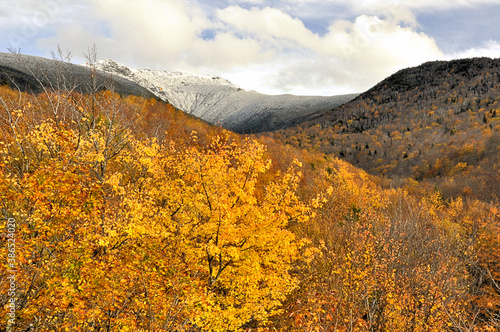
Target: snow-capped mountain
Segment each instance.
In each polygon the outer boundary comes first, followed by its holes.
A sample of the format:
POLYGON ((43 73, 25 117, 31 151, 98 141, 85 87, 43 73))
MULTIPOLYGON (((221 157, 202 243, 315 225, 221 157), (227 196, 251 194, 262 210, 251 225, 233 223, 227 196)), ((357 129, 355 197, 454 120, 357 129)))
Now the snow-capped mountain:
POLYGON ((238 132, 259 132, 279 129, 296 122, 310 114, 326 111, 354 99, 358 94, 323 97, 284 95, 275 96, 262 94, 252 91, 247 91, 242 89, 223 78, 204 75, 146 69, 133 69, 112 60, 101 60, 96 64, 96 68, 102 71, 131 80, 147 89, 161 99, 166 100, 179 109, 213 124, 219 124, 225 128, 238 132))

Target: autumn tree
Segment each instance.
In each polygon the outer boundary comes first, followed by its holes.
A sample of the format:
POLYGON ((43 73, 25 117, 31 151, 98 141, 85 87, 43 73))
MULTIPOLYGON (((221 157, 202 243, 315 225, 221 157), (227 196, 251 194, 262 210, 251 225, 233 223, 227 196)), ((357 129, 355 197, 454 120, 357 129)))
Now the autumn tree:
POLYGON ((305 241, 296 238, 287 228, 290 222, 299 223, 308 219, 309 209, 294 193, 297 187, 300 174, 295 170, 296 164, 283 174, 276 174, 275 179, 265 184, 259 183, 259 175, 268 171, 271 161, 264 159, 264 146, 250 140, 241 145, 224 143, 221 139, 216 137, 208 148, 196 147, 196 136, 192 136, 193 143, 187 150, 179 151, 171 144, 162 146, 153 141, 148 143, 138 142, 130 153, 121 157, 127 172, 113 176, 109 180, 122 202, 123 224, 114 230, 108 246, 124 237, 142 243, 146 237, 162 245, 163 260, 169 264, 172 274, 187 273, 190 277, 188 309, 192 312, 192 324, 212 330, 234 330, 251 321, 265 322, 294 287, 296 281, 288 272, 305 241))
MULTIPOLYGON (((40 109, 31 96, 13 93, 13 99, 3 98, 1 163, 2 215, 17 220, 18 289, 17 326, 21 328, 85 330, 187 330, 197 328, 214 331, 234 330, 253 323, 265 324, 269 317, 279 311, 280 304, 296 286, 297 280, 289 273, 307 241, 296 237, 289 227, 309 220, 311 208, 295 194, 301 177, 300 163, 295 162, 285 171, 271 171, 271 163, 262 144, 249 140, 239 143, 226 136, 214 136, 208 146, 193 133, 183 143, 165 139, 160 143, 155 138, 138 139, 133 136, 134 124, 123 119, 129 106, 109 91, 94 95, 96 108, 91 110, 77 104, 86 96, 67 97, 58 112, 58 120, 53 118, 51 109, 40 109), (37 112, 46 112, 47 116, 29 116, 37 112)), ((47 94, 39 98, 61 98, 62 94, 47 94)), ((2 288, 1 304, 9 300, 2 288)), ((140 102, 140 107, 150 107, 149 103, 140 102)), ((8 267, 2 263, 2 274, 8 267)), ((8 252, 2 249, 1 258, 8 252)))

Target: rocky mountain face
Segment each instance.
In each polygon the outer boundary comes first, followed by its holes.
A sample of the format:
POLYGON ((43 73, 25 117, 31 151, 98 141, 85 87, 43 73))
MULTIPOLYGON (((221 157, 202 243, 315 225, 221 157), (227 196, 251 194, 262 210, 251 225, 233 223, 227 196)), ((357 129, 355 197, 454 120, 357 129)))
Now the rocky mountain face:
POLYGON ((181 110, 209 122, 237 132, 257 132, 272 131, 298 123, 304 118, 313 113, 320 113, 328 111, 355 98, 358 94, 342 95, 329 97, 313 96, 278 95, 267 95, 242 89, 223 78, 204 75, 145 69, 135 70, 111 60, 104 60, 97 63, 96 68, 104 72, 131 80, 146 88, 160 98, 168 101, 181 110))

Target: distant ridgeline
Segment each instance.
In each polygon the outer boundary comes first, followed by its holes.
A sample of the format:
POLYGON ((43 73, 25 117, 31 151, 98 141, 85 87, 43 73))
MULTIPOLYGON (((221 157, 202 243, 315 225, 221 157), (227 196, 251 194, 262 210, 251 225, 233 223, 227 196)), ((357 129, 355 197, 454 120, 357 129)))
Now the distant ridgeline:
POLYGON ((244 90, 224 79, 212 76, 146 69, 135 70, 111 60, 96 61, 90 66, 75 65, 68 62, 18 54, 0 53, 0 81, 22 91, 41 92, 44 86, 56 89, 74 90, 82 92, 98 91, 104 89, 112 90, 122 95, 135 95, 149 98, 153 97, 170 103, 177 108, 212 124, 240 133, 252 133, 277 130, 300 122, 312 113, 325 112, 354 98, 359 94, 352 94, 326 97, 322 96, 303 96, 285 95, 273 96, 244 90))
POLYGON ((0 84, 9 86, 22 91, 38 93, 43 91, 44 88, 59 89, 87 93, 93 90, 97 91, 104 90, 112 90, 122 95, 133 95, 142 96, 148 98, 156 98, 156 96, 146 89, 136 83, 121 77, 113 76, 101 71, 63 61, 47 59, 40 57, 10 53, 4 53, 0 52, 0 84))
POLYGON ((311 114, 326 112, 355 98, 359 94, 354 94, 327 96, 299 96, 287 94, 283 95, 268 95, 243 89, 222 78, 209 75, 184 73, 174 71, 143 69, 133 69, 109 59, 97 62, 96 67, 113 75, 129 79, 148 89, 161 99, 167 100, 179 109, 215 125, 240 133, 254 133, 277 130, 301 122, 311 114))

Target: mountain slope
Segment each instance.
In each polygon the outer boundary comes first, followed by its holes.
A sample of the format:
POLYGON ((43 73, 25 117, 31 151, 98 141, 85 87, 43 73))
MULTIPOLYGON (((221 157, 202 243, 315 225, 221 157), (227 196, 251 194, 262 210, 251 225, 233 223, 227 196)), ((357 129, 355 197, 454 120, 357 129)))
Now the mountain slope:
POLYGON ((488 200, 500 199, 500 59, 477 58, 448 61, 429 62, 417 67, 404 69, 392 75, 352 101, 325 113, 317 113, 301 124, 276 133, 274 137, 294 146, 305 148, 313 148, 339 157, 376 175, 384 175, 394 179, 410 177, 416 180, 424 180, 439 186, 443 193, 453 196, 460 194, 475 195, 488 200))
POLYGON ((79 92, 90 92, 93 86, 98 90, 113 90, 118 93, 124 95, 133 95, 142 96, 148 98, 156 98, 156 96, 146 89, 136 83, 125 78, 117 76, 113 77, 106 73, 99 71, 94 71, 92 77, 90 68, 61 61, 26 55, 0 52, 0 83, 26 91, 37 93, 43 91, 44 87, 55 89, 75 90, 79 92))
POLYGON ((299 122, 303 117, 316 112, 324 112, 353 99, 357 94, 323 97, 300 96, 286 95, 272 96, 244 90, 224 79, 205 75, 193 75, 176 72, 162 71, 145 69, 137 70, 129 68, 112 60, 98 61, 97 68, 114 75, 124 77, 136 82, 149 90, 159 97, 170 102, 176 107, 188 113, 214 124, 219 124, 223 127, 238 132, 259 132, 276 130, 299 122))

